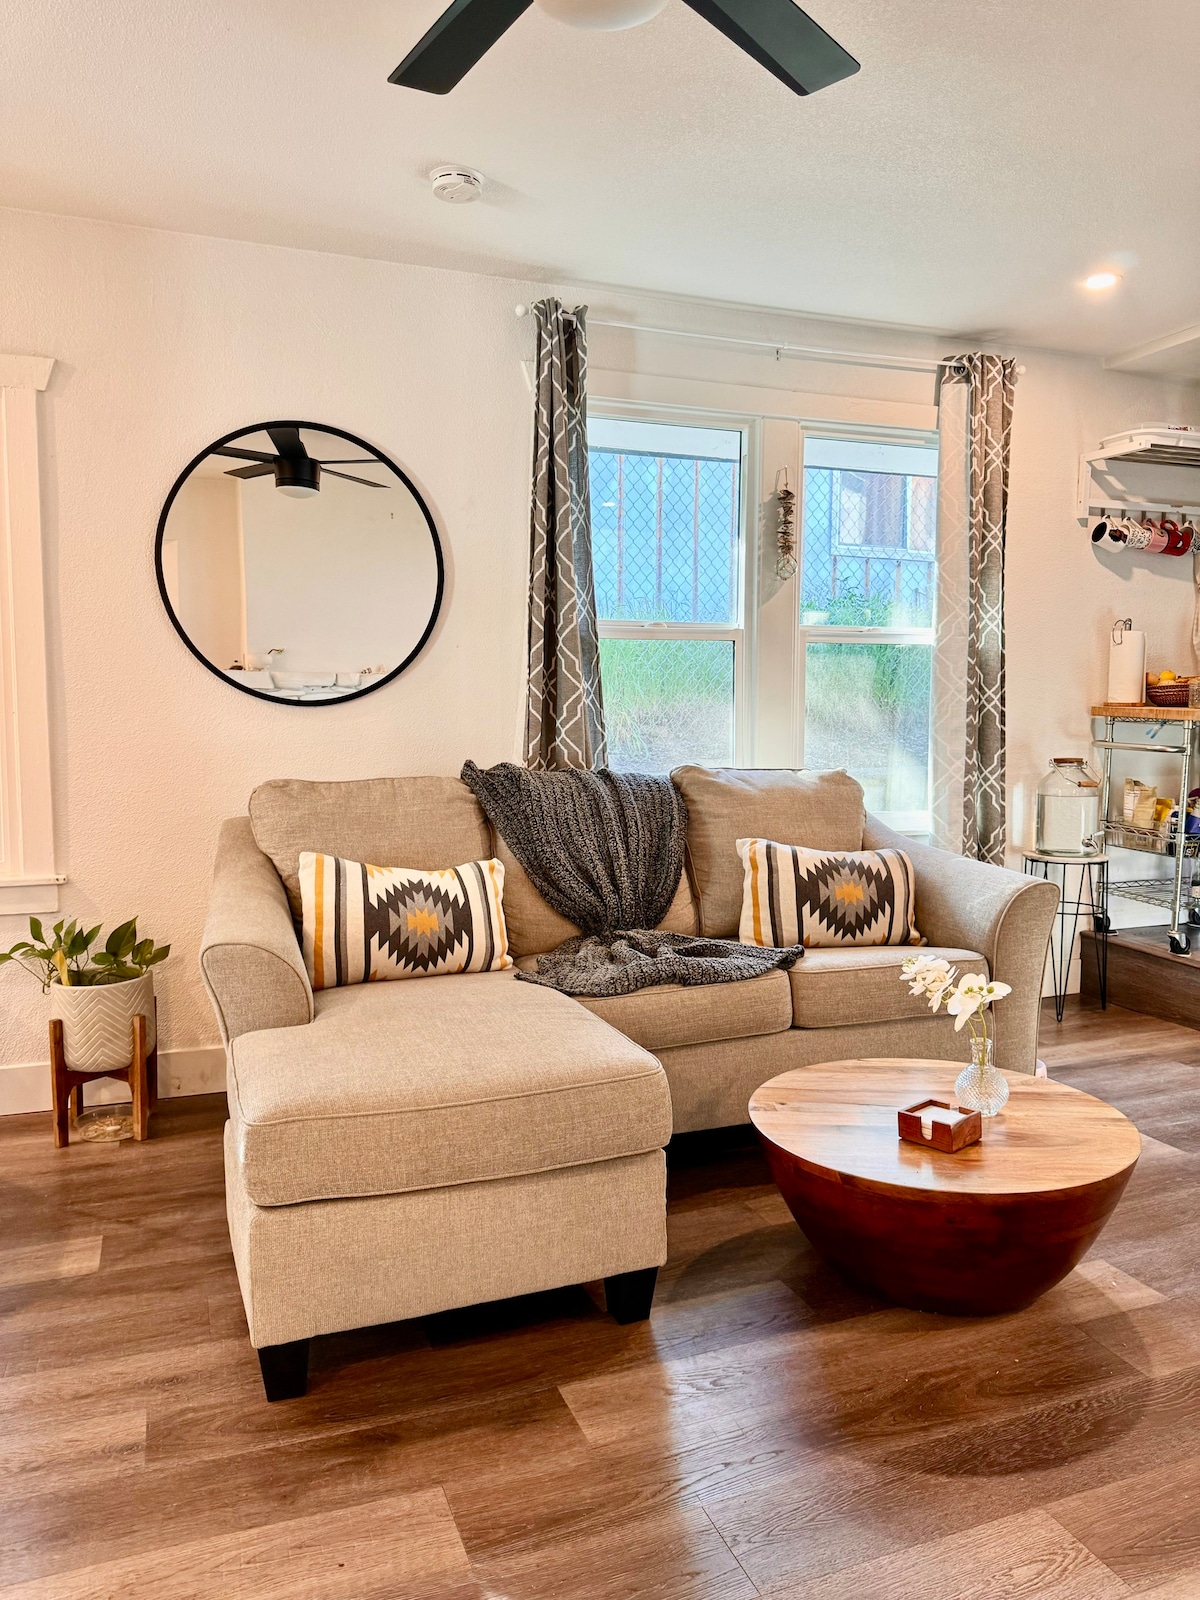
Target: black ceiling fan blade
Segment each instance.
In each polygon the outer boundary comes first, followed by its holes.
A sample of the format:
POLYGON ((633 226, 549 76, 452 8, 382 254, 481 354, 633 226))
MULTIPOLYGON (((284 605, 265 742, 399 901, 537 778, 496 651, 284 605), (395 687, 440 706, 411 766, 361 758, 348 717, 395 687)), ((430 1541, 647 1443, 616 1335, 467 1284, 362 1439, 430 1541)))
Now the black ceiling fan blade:
POLYGON ((320 458, 319 464, 323 466, 350 464, 380 464, 377 458, 320 458))
POLYGON ((307 451, 300 437, 299 430, 294 427, 270 427, 265 430, 275 446, 280 456, 285 459, 298 460, 310 459, 307 451))
POLYGON ((444 95, 451 90, 532 4, 532 0, 454 0, 388 78, 392 84, 444 95))
POLYGON ((334 472, 330 471, 322 465, 322 474, 371 487, 385 487, 385 485, 369 480, 338 472, 334 472))
POLYGON ((686 4, 799 95, 812 94, 859 71, 860 63, 791 0, 685 0, 686 4))
POLYGON ((230 470, 225 474, 240 479, 250 479, 274 473, 275 469, 272 461, 230 470))
POLYGON ((233 447, 226 446, 212 450, 212 454, 259 462, 273 463, 277 458, 264 452, 245 450, 233 447))

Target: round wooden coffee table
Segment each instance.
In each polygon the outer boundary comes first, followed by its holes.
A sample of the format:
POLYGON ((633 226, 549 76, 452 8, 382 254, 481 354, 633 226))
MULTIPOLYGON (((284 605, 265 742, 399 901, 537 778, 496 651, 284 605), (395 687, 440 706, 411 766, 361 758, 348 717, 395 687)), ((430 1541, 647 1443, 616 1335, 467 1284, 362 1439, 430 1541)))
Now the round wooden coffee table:
POLYGON ((963 1063, 917 1060, 852 1060, 793 1070, 762 1084, 750 1101, 750 1116, 764 1146, 773 1177, 796 1220, 818 1252, 870 1289, 908 1307, 961 1314, 988 1314, 1022 1309, 1065 1276, 1085 1254, 1111 1215, 1139 1158, 1140 1138, 1134 1125, 1114 1107, 1065 1085, 1010 1072, 1011 1096, 1002 1114, 983 1121, 983 1141, 950 1155, 899 1139, 896 1112, 930 1096, 954 1102, 953 1085, 963 1063))

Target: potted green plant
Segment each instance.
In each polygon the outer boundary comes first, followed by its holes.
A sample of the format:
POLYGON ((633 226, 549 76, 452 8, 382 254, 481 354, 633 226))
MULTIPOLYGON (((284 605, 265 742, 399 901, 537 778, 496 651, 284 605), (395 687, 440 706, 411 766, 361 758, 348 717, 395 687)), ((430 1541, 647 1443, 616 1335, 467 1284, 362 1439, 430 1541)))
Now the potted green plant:
POLYGON ((146 1017, 147 1049, 153 1050, 156 1040, 153 977, 151 969, 169 956, 170 946, 156 946, 152 939, 138 940, 136 917, 115 928, 100 947, 101 925, 84 931, 75 920, 58 922, 47 936, 40 919, 30 917, 30 939, 19 941, 0 955, 0 965, 13 961, 39 981, 52 1000, 51 1015, 62 1019, 65 1061, 72 1071, 101 1074, 128 1066, 132 1054, 132 1020, 138 1013, 146 1017))

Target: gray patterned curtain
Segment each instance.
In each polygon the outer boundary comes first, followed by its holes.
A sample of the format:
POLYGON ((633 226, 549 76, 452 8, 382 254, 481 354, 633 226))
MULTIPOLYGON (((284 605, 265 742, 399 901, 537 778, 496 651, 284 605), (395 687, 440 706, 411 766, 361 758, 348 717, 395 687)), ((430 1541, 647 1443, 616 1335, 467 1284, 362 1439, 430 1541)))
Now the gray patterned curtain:
POLYGON ((553 297, 532 306, 537 328, 536 408, 530 572, 526 764, 530 769, 595 768, 607 764, 593 575, 586 423, 586 307, 569 312, 553 297))
MULTIPOLYGON (((965 569, 961 611, 965 648, 963 710, 965 726, 965 756, 961 767, 963 807, 960 845, 964 855, 1002 865, 1006 841, 1006 780, 1004 563, 1013 404, 1016 375, 1015 362, 993 355, 973 352, 946 362, 941 370, 941 412, 952 417, 955 398, 946 386, 966 385, 966 405, 961 432, 961 451, 965 456, 965 569)), ((957 473, 952 451, 943 450, 942 470, 953 481, 957 473)), ((954 619, 953 582, 947 585, 948 615, 954 619)), ((946 644, 953 649, 953 638, 947 635, 946 644)), ((943 425, 943 447, 948 438, 943 425)))

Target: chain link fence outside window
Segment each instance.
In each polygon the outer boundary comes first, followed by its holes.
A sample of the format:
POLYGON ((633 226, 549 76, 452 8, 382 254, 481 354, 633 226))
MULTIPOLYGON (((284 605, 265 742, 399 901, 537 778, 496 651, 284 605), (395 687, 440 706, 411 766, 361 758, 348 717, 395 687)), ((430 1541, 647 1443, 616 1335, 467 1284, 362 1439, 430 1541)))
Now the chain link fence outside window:
POLYGON ((936 477, 809 466, 805 468, 802 619, 807 625, 909 627, 928 627, 933 625, 936 573, 936 477))
POLYGON ((602 620, 732 623, 737 605, 739 534, 738 462, 592 449, 590 456, 597 613, 602 620))
POLYGON ((596 418, 589 428, 594 566, 609 763, 616 769, 664 772, 685 763, 728 765, 734 761, 741 574, 741 434, 733 431, 596 418), (639 636, 639 624, 653 624, 651 636, 639 636))

